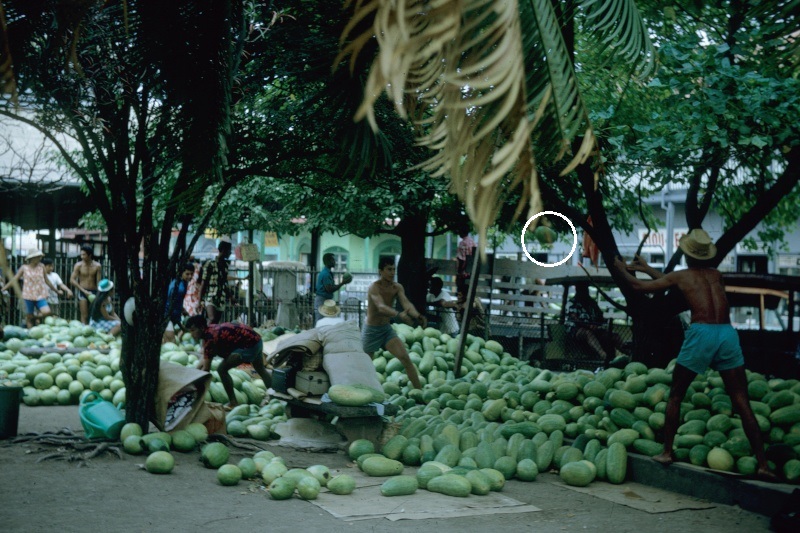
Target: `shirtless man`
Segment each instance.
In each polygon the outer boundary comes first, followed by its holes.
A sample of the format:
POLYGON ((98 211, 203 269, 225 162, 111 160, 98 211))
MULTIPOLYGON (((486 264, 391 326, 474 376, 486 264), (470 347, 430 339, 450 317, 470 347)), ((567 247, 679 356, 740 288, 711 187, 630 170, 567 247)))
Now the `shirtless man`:
POLYGON ((89 245, 82 245, 80 253, 81 260, 74 267, 70 279, 70 284, 77 288, 76 295, 79 303, 79 307, 82 323, 89 324, 89 319, 90 295, 96 295, 101 277, 101 264, 93 259, 93 248, 89 245))
POLYGON ((421 388, 416 368, 410 358, 404 343, 396 334, 390 322, 392 318, 396 318, 411 326, 419 323, 423 328, 427 326, 427 320, 407 298, 403 286, 394 281, 396 269, 392 258, 382 257, 379 262, 379 280, 371 284, 368 290, 368 300, 367 319, 362 332, 363 350, 371 357, 377 349, 382 348, 393 354, 403 365, 410 381, 415 388, 421 388), (396 299, 400 304, 404 311, 397 311, 393 306, 396 299))
POLYGON ((716 248, 707 233, 701 229, 694 229, 681 238, 679 246, 686 256, 688 269, 664 274, 653 268, 637 256, 630 266, 618 257, 614 266, 621 271, 634 290, 642 292, 654 292, 676 287, 683 293, 691 311, 692 323, 686 332, 684 341, 673 372, 673 379, 665 414, 664 437, 664 452, 652 458, 663 464, 669 464, 674 460, 673 445, 680 419, 680 405, 689 386, 697 374, 704 373, 709 366, 718 371, 724 382, 725 388, 731 399, 733 409, 740 415, 743 428, 749 440, 758 463, 757 477, 764 480, 777 481, 776 476, 769 471, 761 433, 749 402, 744 361, 736 330, 730 325, 729 310, 721 275, 717 269, 704 266, 704 262, 716 256, 716 248), (642 271, 654 279, 639 280, 627 270, 642 271))

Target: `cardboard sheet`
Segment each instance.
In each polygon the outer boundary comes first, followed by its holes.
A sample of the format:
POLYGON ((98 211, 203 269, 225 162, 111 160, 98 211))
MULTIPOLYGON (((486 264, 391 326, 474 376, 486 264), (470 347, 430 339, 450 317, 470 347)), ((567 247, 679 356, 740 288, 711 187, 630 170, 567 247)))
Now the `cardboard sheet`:
POLYGON ((585 487, 579 487, 569 486, 562 482, 552 482, 557 486, 583 493, 608 501, 653 514, 671 512, 682 510, 693 510, 714 508, 714 504, 687 496, 648 486, 632 482, 616 485, 603 482, 594 482, 585 487))
POLYGON ((195 420, 205 404, 203 396, 212 379, 211 374, 198 369, 175 364, 164 361, 160 361, 159 377, 158 386, 155 397, 155 408, 152 422, 160 431, 171 431, 184 428, 194 421, 204 424, 205 420, 195 420), (189 410, 178 419, 173 421, 166 427, 166 417, 170 401, 174 395, 186 387, 192 385, 196 388, 196 399, 189 410))
MULTIPOLYGON (((351 521, 380 518, 385 518, 392 521, 407 519, 423 519, 457 517, 481 515, 532 512, 541 511, 537 507, 521 502, 497 492, 482 496, 471 495, 465 498, 451 497, 421 489, 409 496, 386 497, 381 495, 380 486, 387 478, 371 478, 354 468, 335 471, 331 475, 342 473, 350 474, 356 481, 356 489, 351 496, 336 496, 324 489, 315 500, 309 501, 336 517, 351 521)), ((406 474, 411 475, 415 474, 415 469, 406 469, 406 474)))

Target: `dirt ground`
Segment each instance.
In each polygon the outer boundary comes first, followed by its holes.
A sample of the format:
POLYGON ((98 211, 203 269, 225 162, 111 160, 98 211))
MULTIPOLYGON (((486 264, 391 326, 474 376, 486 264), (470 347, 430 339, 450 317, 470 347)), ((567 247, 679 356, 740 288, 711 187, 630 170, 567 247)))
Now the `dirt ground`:
MULTIPOLYGON (((504 495, 541 508, 541 512, 440 519, 390 521, 384 518, 354 521, 338 519, 311 503, 297 499, 272 501, 258 483, 242 481, 237 487, 223 487, 216 482, 216 471, 203 468, 198 453, 175 453, 176 467, 171 475, 161 476, 150 474, 138 467, 145 457, 107 454, 89 460, 85 465, 57 460, 38 460, 56 450, 50 446, 20 443, 0 440, 0 530, 10 532, 92 531, 177 532, 213 529, 222 531, 267 530, 274 532, 423 532, 506 531, 535 530, 539 532, 589 531, 642 532, 661 531, 704 532, 769 531, 769 518, 734 507, 722 505, 703 510, 682 510, 669 513, 651 514, 556 486, 557 475, 541 474, 534 483, 508 482, 503 490, 504 495)), ((21 405, 18 435, 56 431, 65 427, 82 432, 76 407, 29 407, 21 405)), ((265 444, 264 448, 284 457, 288 467, 301 467, 322 463, 331 468, 347 468, 349 461, 344 453, 308 453, 265 444)), ((232 462, 253 453, 241 451, 232 453, 232 462)))

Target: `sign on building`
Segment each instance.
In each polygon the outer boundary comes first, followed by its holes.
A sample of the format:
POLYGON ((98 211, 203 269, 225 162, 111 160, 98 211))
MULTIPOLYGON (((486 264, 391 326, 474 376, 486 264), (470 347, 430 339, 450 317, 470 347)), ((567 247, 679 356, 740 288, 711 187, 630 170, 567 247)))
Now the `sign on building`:
POLYGON ((800 268, 800 254, 782 254, 778 256, 778 268, 800 268))
POLYGON ((688 228, 678 228, 673 230, 673 253, 678 249, 679 245, 680 238, 688 233, 688 228))
POLYGON ((276 232, 265 232, 264 237, 264 247, 275 247, 279 246, 278 241, 278 237, 276 232))
MULTIPOLYGON (((666 231, 662 229, 651 232, 643 246, 642 251, 646 253, 665 253, 666 241, 666 231)), ((647 229, 638 229, 638 239, 640 243, 647 233, 647 229)))
POLYGON ((763 255, 768 255, 766 247, 764 242, 759 241, 755 241, 755 248, 753 248, 746 246, 741 242, 736 244, 736 250, 738 254, 763 255))

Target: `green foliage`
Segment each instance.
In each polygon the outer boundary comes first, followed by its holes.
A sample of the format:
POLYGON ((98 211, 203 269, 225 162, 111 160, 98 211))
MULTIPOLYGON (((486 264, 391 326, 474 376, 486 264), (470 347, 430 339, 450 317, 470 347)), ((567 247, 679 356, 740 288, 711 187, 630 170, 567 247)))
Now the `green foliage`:
MULTIPOLYGON (((798 146, 800 127, 794 119, 800 110, 800 80, 788 74, 782 50, 764 45, 775 33, 772 5, 760 10, 748 5, 680 2, 680 8, 665 10, 661 4, 654 5, 649 18, 659 59, 658 75, 647 83, 625 77, 621 68, 609 68, 607 76, 592 77, 587 98, 595 102, 593 117, 606 139, 607 169, 614 177, 608 181, 642 183, 644 194, 653 194, 668 186, 688 189, 687 219, 690 226, 702 223, 704 194, 710 194, 709 206, 721 213, 727 231, 755 208, 759 240, 780 247, 786 229, 793 228, 800 213, 797 188, 774 205, 757 205, 760 199, 784 177, 787 164, 785 155, 798 146)), ((603 205, 614 219, 635 214, 635 198, 629 185, 603 191, 609 200, 603 205)), ((784 30, 797 23, 795 17, 784 20, 784 30)), ((592 51, 591 42, 582 42, 581 51, 592 51)), ((591 67, 591 52, 586 69, 591 67)))

